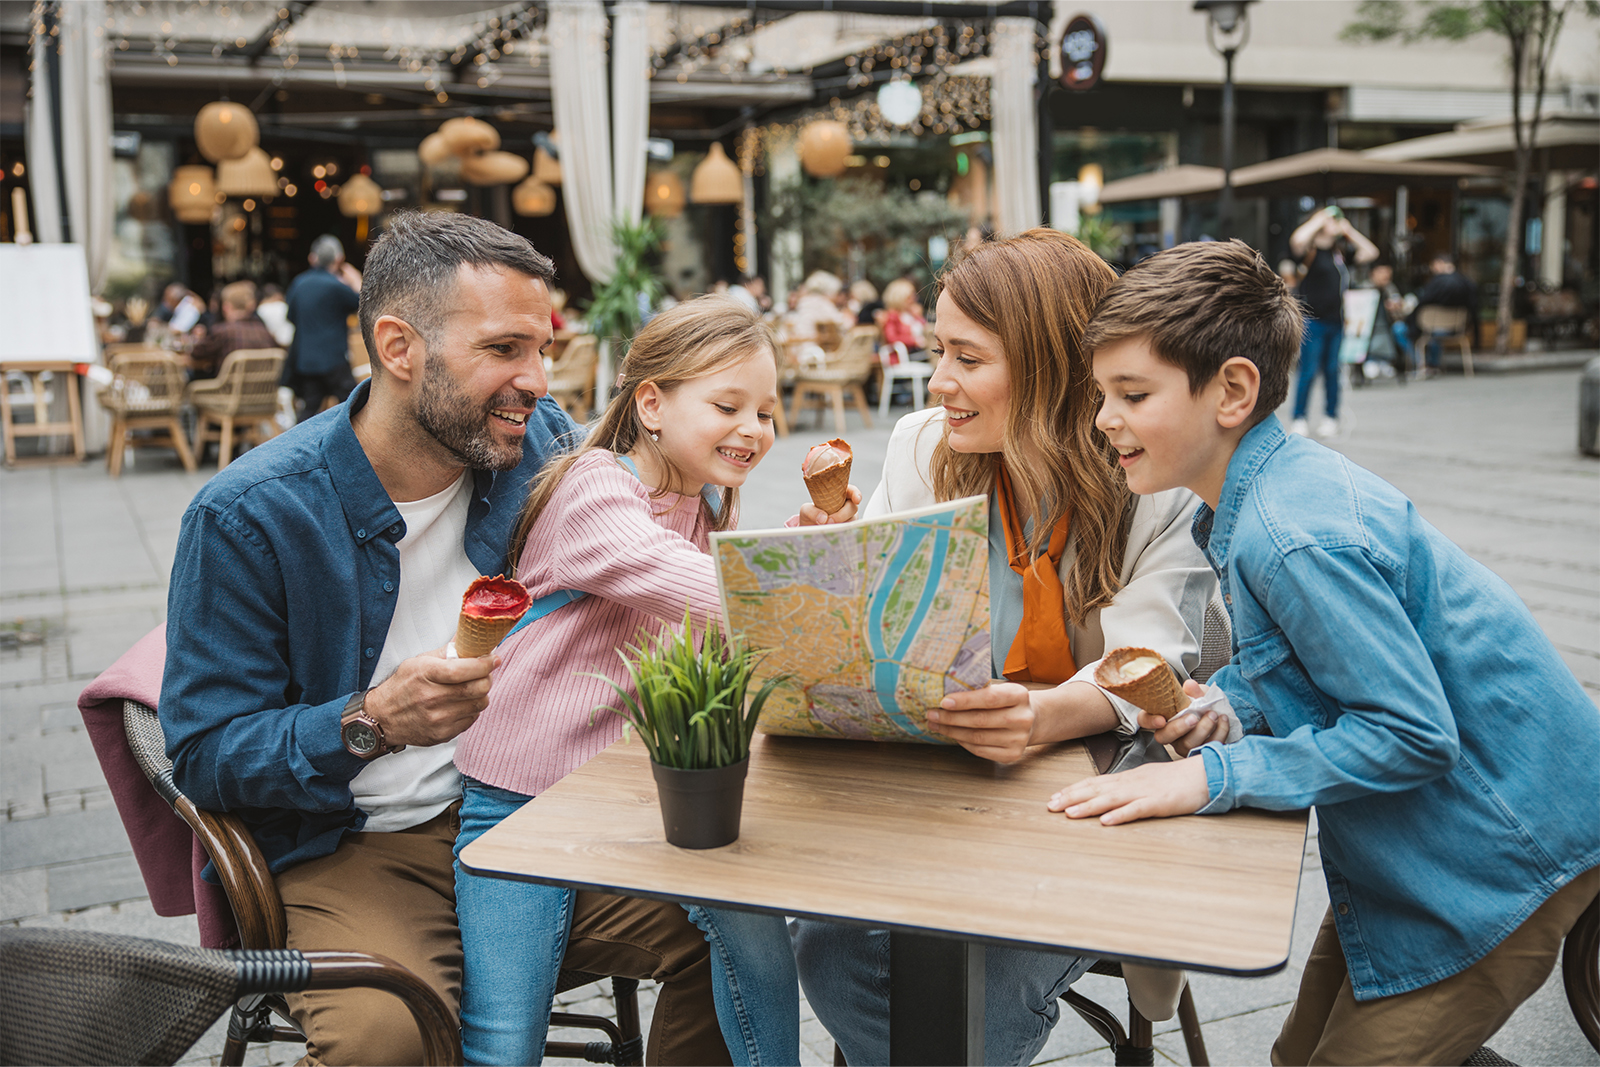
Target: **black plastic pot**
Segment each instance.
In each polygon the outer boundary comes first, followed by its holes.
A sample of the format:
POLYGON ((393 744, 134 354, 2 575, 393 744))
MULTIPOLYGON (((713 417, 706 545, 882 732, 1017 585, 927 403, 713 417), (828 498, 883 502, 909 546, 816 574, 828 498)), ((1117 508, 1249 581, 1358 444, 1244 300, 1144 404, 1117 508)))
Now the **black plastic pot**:
POLYGON ((732 843, 739 837, 743 794, 749 762, 747 758, 735 764, 713 769, 683 769, 667 767, 652 761, 651 766, 657 786, 666 839, 671 845, 691 849, 715 848, 732 843))

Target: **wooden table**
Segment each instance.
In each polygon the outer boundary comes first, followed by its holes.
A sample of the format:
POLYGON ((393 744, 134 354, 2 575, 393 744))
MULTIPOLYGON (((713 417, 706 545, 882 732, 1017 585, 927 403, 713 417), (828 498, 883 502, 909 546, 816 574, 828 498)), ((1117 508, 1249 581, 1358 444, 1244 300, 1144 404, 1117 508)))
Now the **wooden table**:
POLYGON ((1287 963, 1306 832, 1306 814, 1245 811, 1106 827, 1045 811, 1054 790, 1096 772, 1085 747, 1078 743, 1043 748, 1010 766, 989 763, 956 748, 757 736, 754 745, 739 841, 720 849, 693 852, 666 845, 644 745, 619 741, 465 848, 461 860, 477 873, 622 894, 866 924, 920 936, 896 939, 892 959, 922 959, 922 967, 892 967, 891 1058, 896 1062, 931 1062, 928 1043, 966 1048, 967 1058, 939 1062, 982 1062, 982 991, 982 962, 983 944, 1050 949, 1244 976, 1273 974, 1287 963))

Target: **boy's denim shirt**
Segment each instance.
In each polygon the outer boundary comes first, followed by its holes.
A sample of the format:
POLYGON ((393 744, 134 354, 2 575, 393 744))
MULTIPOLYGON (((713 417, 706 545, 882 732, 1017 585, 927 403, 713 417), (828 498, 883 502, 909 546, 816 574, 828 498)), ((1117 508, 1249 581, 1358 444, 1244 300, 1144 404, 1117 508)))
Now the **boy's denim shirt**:
POLYGON ((1245 805, 1275 810, 1317 806, 1322 858, 1334 919, 1358 1001, 1414 990, 1457 973, 1484 956, 1565 883, 1600 863, 1600 714, 1512 589, 1423 520, 1400 491, 1320 444, 1286 434, 1272 416, 1245 434, 1230 462, 1217 511, 1201 506, 1193 524, 1195 539, 1217 570, 1233 624, 1234 658, 1209 680, 1225 690, 1249 735, 1236 744, 1202 748, 1212 795, 1206 814, 1245 805))
MULTIPOLYGON (((183 517, 169 588, 166 661, 159 710, 177 785, 203 809, 236 811, 250 828, 273 872, 333 852, 343 834, 361 829, 367 817, 354 803, 349 783, 365 764, 344 749, 340 736, 341 711, 350 695, 369 686, 392 619, 400 576, 398 547, 406 525, 375 473, 351 425, 351 415, 366 403, 370 386, 363 382, 345 403, 246 453, 202 488, 183 517)), ((482 573, 502 571, 511 531, 529 482, 575 427, 556 403, 545 397, 528 419, 522 463, 506 472, 476 471, 463 541, 466 554, 482 573)))

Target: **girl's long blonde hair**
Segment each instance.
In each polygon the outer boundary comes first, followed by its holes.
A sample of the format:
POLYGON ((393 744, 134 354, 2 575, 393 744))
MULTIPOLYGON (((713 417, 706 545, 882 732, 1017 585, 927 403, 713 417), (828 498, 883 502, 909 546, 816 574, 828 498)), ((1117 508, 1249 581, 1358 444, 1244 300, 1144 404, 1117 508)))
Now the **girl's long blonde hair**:
POLYGON ((1111 267, 1077 240, 1056 230, 1037 228, 1011 238, 981 244, 940 277, 939 289, 979 326, 998 337, 1007 362, 1011 398, 1000 453, 959 453, 948 445, 948 430, 935 447, 932 462, 933 487, 940 501, 993 492, 1003 455, 1014 457, 1006 469, 1022 514, 1037 504, 1029 550, 1036 555, 1048 542, 1053 528, 1069 508, 1076 555, 1064 584, 1066 612, 1081 627, 1090 611, 1110 603, 1119 588, 1133 499, 1116 464, 1115 450, 1094 426, 1099 400, 1088 353, 1080 343, 1095 306, 1117 278, 1111 267))
MULTIPOLYGON (((579 457, 591 449, 605 449, 620 455, 638 448, 649 450, 660 467, 669 473, 668 485, 680 483, 683 473, 650 437, 637 415, 636 394, 642 383, 652 382, 665 393, 762 352, 776 362, 776 340, 767 324, 741 304, 726 296, 710 295, 683 302, 655 316, 635 337, 622 366, 618 392, 580 446, 550 462, 538 476, 516 522, 508 547, 508 564, 514 573, 533 525, 550 501, 553 491, 579 457)), ((715 530, 730 529, 737 513, 738 490, 724 486, 713 524, 715 530)), ((660 497, 669 489, 652 490, 652 497, 660 497)))

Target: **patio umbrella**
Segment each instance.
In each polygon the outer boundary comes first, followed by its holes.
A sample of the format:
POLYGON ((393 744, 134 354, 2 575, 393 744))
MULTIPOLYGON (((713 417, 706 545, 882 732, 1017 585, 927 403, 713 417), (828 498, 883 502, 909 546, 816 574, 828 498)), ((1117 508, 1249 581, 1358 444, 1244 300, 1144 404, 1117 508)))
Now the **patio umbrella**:
POLYGON ((1366 195, 1390 190, 1397 186, 1452 186, 1462 177, 1493 177, 1502 174, 1498 168, 1452 162, 1407 162, 1375 159, 1364 153, 1326 147, 1239 168, 1233 172, 1233 184, 1238 195, 1257 197, 1312 196, 1320 199, 1366 195))
POLYGON ((1188 164, 1182 164, 1170 168, 1139 174, 1107 183, 1100 190, 1099 203, 1115 203, 1172 197, 1187 197, 1214 194, 1221 189, 1223 172, 1220 168, 1188 164))
MULTIPOLYGON (((1397 142, 1368 150, 1362 155, 1380 161, 1455 160, 1507 167, 1514 165, 1514 137, 1510 122, 1502 121, 1465 125, 1453 131, 1397 142)), ((1594 170, 1600 158, 1600 119, 1590 116, 1548 115, 1540 121, 1535 148, 1539 155, 1535 161, 1545 168, 1594 170)))

